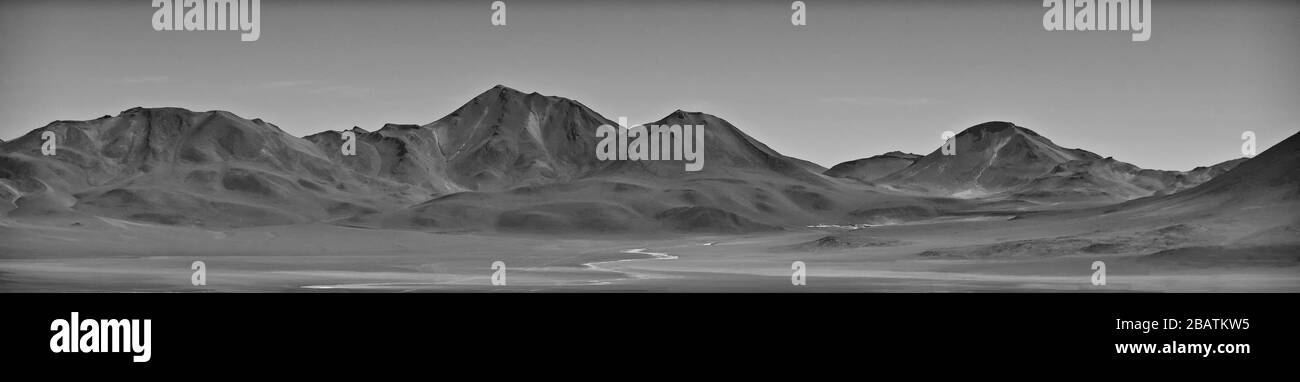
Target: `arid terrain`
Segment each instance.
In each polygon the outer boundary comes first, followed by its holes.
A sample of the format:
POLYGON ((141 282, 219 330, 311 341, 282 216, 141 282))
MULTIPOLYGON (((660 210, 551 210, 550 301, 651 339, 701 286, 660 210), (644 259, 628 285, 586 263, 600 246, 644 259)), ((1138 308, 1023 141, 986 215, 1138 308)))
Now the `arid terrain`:
POLYGON ((557 237, 535 234, 432 233, 413 231, 364 229, 320 224, 217 230, 104 220, 41 226, 4 221, 6 257, 0 261, 0 287, 6 291, 148 292, 339 291, 555 291, 792 292, 815 291, 858 292, 1040 291, 1300 291, 1295 246, 1271 250, 1161 252, 1201 233, 1198 226, 1174 225, 1126 234, 1114 233, 1066 236, 1059 233, 1084 231, 1069 224, 1047 225, 975 218, 862 228, 810 228, 763 234, 557 237), (1091 262, 1105 260, 1109 276, 1105 286, 1091 285, 1091 262), (192 286, 190 263, 201 260, 207 265, 207 286, 192 286), (807 265, 807 286, 791 285, 791 262, 802 261, 807 265), (491 286, 492 261, 507 263, 506 286, 491 286))
POLYGON ((597 126, 614 123, 573 100, 495 86, 445 117, 426 125, 387 125, 373 133, 356 127, 357 155, 340 155, 341 131, 293 137, 272 124, 222 111, 198 112, 175 108, 137 108, 89 121, 58 121, 0 145, 0 292, 478 291, 867 292, 1026 291, 1300 291, 1300 135, 1295 135, 1255 156, 1183 171, 1145 169, 1082 149, 1063 148, 1032 130, 1007 122, 987 122, 962 131, 954 139, 956 155, 888 153, 826 167, 778 153, 717 116, 677 110, 653 124, 705 125, 703 172, 685 172, 681 161, 601 161, 594 156, 597 126), (42 132, 54 132, 59 143, 55 156, 42 153, 42 132), (192 262, 205 263, 207 285, 191 286, 192 262), (506 263, 507 285, 491 285, 494 261, 506 263), (806 264, 807 285, 792 285, 792 262, 806 264), (1094 261, 1106 263, 1106 285, 1093 285, 1094 261))

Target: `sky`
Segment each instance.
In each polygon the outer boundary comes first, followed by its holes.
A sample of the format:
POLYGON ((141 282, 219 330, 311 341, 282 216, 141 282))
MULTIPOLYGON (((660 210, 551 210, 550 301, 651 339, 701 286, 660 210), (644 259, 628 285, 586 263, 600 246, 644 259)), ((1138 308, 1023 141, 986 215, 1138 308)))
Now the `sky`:
POLYGON ((1255 131, 1260 151, 1300 131, 1300 1, 1153 1, 1150 41, 1132 42, 1128 31, 1045 31, 1042 1, 807 1, 807 26, 791 25, 791 1, 582 1, 506 0, 506 26, 491 25, 491 1, 261 1, 261 39, 242 43, 237 31, 154 31, 151 22, 154 10, 149 0, 55 1, 0 1, 0 139, 9 140, 57 120, 88 120, 138 106, 230 111, 248 119, 262 118, 297 136, 358 126, 372 130, 386 123, 427 123, 437 120, 494 85, 575 99, 612 120, 624 115, 637 124, 655 121, 678 109, 705 112, 724 118, 777 151, 826 166, 895 150, 927 154, 939 146, 941 134, 992 120, 1010 121, 1033 130, 1065 147, 1082 148, 1147 168, 1183 170, 1241 157, 1242 131, 1255 131))

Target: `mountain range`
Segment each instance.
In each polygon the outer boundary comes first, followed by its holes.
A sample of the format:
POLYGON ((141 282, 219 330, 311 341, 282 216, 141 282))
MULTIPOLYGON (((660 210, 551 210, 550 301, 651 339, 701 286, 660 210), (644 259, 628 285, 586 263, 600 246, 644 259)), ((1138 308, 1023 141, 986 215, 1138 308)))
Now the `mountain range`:
MULTIPOLYGON (((1295 177, 1294 155, 1279 163, 1260 162, 1296 145, 1294 136, 1252 160, 1241 159, 1186 171, 1149 170, 1079 149, 1066 149, 1031 130, 1006 122, 981 123, 955 135, 956 155, 891 153, 825 167, 781 154, 716 115, 678 110, 651 124, 705 125, 705 167, 699 172, 683 171, 683 161, 600 161, 595 154, 599 125, 618 125, 575 100, 495 86, 444 117, 426 125, 385 125, 373 131, 352 127, 357 140, 356 155, 341 155, 342 131, 329 131, 298 138, 261 119, 246 119, 225 111, 196 112, 178 108, 135 108, 89 121, 57 121, 0 145, 0 212, 12 218, 33 219, 67 215, 95 215, 162 224, 231 227, 321 222, 366 227, 523 232, 590 232, 671 231, 737 233, 823 223, 886 223, 928 218, 995 205, 1025 209, 1053 205, 1094 205, 1149 206, 1181 200, 1259 181, 1256 172, 1295 177), (52 130, 58 138, 57 155, 41 154, 41 133, 52 130)), ((1242 188, 1241 196, 1262 191, 1242 188)))
POLYGON ((843 176, 866 181, 872 181, 881 186, 907 192, 963 198, 1008 199, 1053 203, 1066 202, 1114 203, 1141 197, 1171 193, 1199 184, 1232 168, 1244 160, 1239 159, 1186 171, 1147 170, 1109 157, 1105 158, 1086 150, 1065 148, 1029 129, 1007 122, 987 122, 966 129, 954 136, 956 151, 953 155, 944 155, 940 148, 924 156, 895 153, 839 164, 826 175, 843 176), (871 174, 869 179, 862 176, 845 175, 859 168, 860 174, 871 174))

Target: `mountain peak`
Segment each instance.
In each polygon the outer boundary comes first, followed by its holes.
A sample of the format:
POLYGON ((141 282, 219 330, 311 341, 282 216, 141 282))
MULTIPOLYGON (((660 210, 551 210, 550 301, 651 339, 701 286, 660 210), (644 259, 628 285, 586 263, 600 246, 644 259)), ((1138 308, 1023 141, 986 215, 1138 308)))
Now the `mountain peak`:
POLYGON ((503 92, 515 94, 525 94, 520 91, 502 84, 497 84, 486 92, 503 92))
POLYGON ((836 165, 824 172, 825 175, 833 177, 857 179, 863 181, 873 181, 903 169, 912 164, 923 156, 915 154, 905 153, 898 151, 892 151, 887 153, 841 163, 836 165))
POLYGON ((462 110, 467 106, 479 104, 506 104, 514 102, 518 102, 528 104, 539 103, 568 105, 586 107, 579 102, 565 97, 545 95, 538 92, 527 93, 507 86, 498 84, 474 97, 466 105, 462 106, 462 110))
POLYGON ((895 158, 915 160, 923 156, 918 154, 906 153, 899 151, 892 151, 886 153, 874 156, 871 158, 895 158))
MULTIPOLYGON (((596 132, 599 126, 615 124, 579 102, 563 97, 524 92, 502 85, 496 85, 449 114, 422 127, 434 134, 439 153, 447 158, 447 167, 451 181, 473 190, 496 190, 530 182, 541 183, 574 179, 602 165, 593 154, 597 143, 596 132)), ((394 131, 404 131, 399 127, 385 127, 394 131)))
POLYGON ((421 128, 421 125, 415 124, 404 124, 386 123, 377 131, 392 130, 401 131, 408 130, 412 130, 421 128))
POLYGON ((1010 122, 992 121, 979 124, 964 130, 955 137, 956 155, 944 155, 941 148, 918 160, 908 167, 881 179, 885 182, 914 186, 936 193, 959 197, 979 197, 1021 186, 1037 178, 1050 173, 1060 164, 1077 160, 1100 160, 1100 156, 1084 150, 1063 148, 1033 131, 1010 122))
POLYGON ((157 113, 188 114, 197 112, 185 108, 177 107, 146 107, 136 106, 119 113, 119 116, 140 113, 142 112, 157 113))
POLYGON ((674 122, 681 123, 685 122, 692 123, 700 123, 708 120, 709 119, 719 119, 718 117, 702 112, 694 112, 678 109, 668 114, 668 115, 661 119, 661 122, 674 122))
POLYGON ((1033 136, 1041 136, 1028 128, 1019 126, 1011 122, 1001 121, 989 121, 968 128, 957 134, 959 136, 973 134, 977 135, 1000 134, 1022 133, 1033 136))
MULTIPOLYGON (((241 121, 247 121, 259 126, 266 126, 279 130, 278 126, 267 123, 259 118, 248 119, 240 116, 230 111, 220 110, 196 111, 180 107, 142 107, 138 106, 120 112, 116 117, 132 117, 144 115, 150 118, 177 118, 184 119, 199 116, 210 117, 215 116, 226 120, 241 121)), ((56 121, 59 122, 88 122, 110 118, 108 115, 95 120, 87 121, 56 121)))
POLYGON ((488 103, 507 102, 513 99, 520 99, 525 98, 526 94, 518 90, 502 85, 498 84, 474 97, 469 103, 488 103))

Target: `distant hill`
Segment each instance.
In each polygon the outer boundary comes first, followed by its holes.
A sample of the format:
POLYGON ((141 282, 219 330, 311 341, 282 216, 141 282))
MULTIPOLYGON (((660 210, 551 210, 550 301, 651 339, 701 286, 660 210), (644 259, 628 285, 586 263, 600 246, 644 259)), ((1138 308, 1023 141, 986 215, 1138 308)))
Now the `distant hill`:
POLYGON ((898 171, 911 165, 923 156, 919 155, 894 151, 888 153, 841 163, 836 165, 824 172, 825 175, 834 177, 854 179, 866 182, 870 182, 898 171))
MULTIPOLYGON (((1300 200, 1300 133, 1296 133, 1253 158, 1242 160, 1231 169, 1203 183, 1185 190, 1167 195, 1136 200, 1111 208, 1118 211, 1144 211, 1154 213, 1188 212, 1202 214, 1214 211, 1229 211, 1237 213, 1255 210, 1282 211, 1300 222, 1300 218, 1290 206, 1295 206, 1300 200)), ((1216 170, 1211 168, 1202 170, 1207 177, 1216 170)))
MULTIPOLYGON (((1130 230, 1157 227, 1163 227, 1137 236, 1171 248, 1151 254, 1147 261, 1213 264, 1217 263, 1261 261, 1294 266, 1300 259, 1300 212, 1300 133, 1297 133, 1252 158, 1239 161, 1233 168, 1201 184, 1173 193, 1137 199, 1119 204, 1072 212, 1056 218, 1092 222, 1104 230, 1130 230)), ((1214 172, 1213 168, 1192 170, 1192 172, 1214 172)))
POLYGON ((565 98, 531 93, 527 94, 504 86, 498 85, 474 98, 450 114, 432 123, 422 126, 418 130, 432 139, 432 150, 445 159, 450 180, 471 190, 498 190, 521 185, 575 180, 603 165, 594 155, 597 142, 595 132, 601 124, 617 125, 578 102, 565 98))
MULTIPOLYGON (((876 183, 904 192, 963 198, 1004 199, 1049 203, 1115 203, 1148 196, 1168 194, 1195 186, 1229 170, 1242 161, 1234 160, 1208 167, 1201 167, 1188 171, 1174 171, 1143 169, 1137 166, 1110 158, 1105 158, 1086 150, 1065 148, 1029 129, 1006 122, 987 122, 966 129, 955 136, 956 155, 948 156, 938 149, 907 166, 876 179, 876 183)), ((845 171, 853 165, 843 163, 845 171)), ((901 164, 902 160, 894 160, 893 165, 901 164)))
POLYGON ((1099 200, 1109 202, 1117 202, 1155 195, 1162 195, 1177 192, 1198 185, 1226 172, 1245 160, 1235 159, 1208 167, 1199 167, 1187 172, 1143 169, 1136 166, 1110 158, 1072 161, 1060 164, 1047 173, 1027 183, 1005 192, 1002 196, 1025 200, 1074 201, 1099 200))
POLYGON ((987 122, 964 130, 955 136, 956 155, 943 155, 939 148, 905 168, 880 179, 881 183, 901 185, 915 188, 937 194, 961 197, 981 197, 1012 189, 1030 182, 1039 177, 1046 174, 1058 165, 1071 161, 1097 159, 1102 157, 1084 150, 1062 148, 1031 130, 1006 122, 987 122))
POLYGON ((248 120, 224 111, 195 112, 178 108, 136 108, 90 121, 58 121, 0 146, 0 188, 6 189, 11 216, 35 217, 76 211, 107 216, 169 224, 220 225, 243 226, 316 221, 378 210, 381 206, 407 203, 427 199, 430 193, 440 191, 432 184, 414 184, 390 171, 356 172, 335 163, 328 151, 304 139, 292 137, 275 126, 256 119, 248 120), (42 131, 56 132, 58 155, 45 156, 40 153, 42 131))

